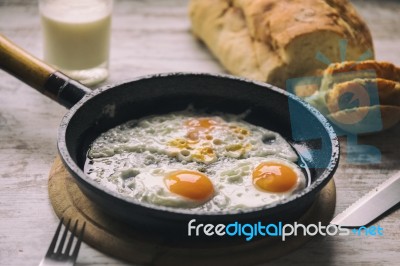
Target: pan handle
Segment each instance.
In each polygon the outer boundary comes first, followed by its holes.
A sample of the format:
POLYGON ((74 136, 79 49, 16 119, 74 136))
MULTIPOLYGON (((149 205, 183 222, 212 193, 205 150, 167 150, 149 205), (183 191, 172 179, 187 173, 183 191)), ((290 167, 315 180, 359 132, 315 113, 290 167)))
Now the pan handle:
POLYGON ((76 81, 69 78, 69 77, 23 50, 2 35, 0 33, 0 69, 4 70, 40 92, 68 108, 72 107, 76 103, 85 95, 91 92, 91 89, 76 81))

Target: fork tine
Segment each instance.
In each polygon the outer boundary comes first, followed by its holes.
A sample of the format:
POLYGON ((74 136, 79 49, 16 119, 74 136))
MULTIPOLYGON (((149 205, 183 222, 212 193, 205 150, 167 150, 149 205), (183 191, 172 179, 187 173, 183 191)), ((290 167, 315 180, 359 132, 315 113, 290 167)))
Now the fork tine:
POLYGON ((61 218, 51 243, 49 248, 46 254, 42 260, 39 265, 41 266, 48 265, 74 265, 77 259, 85 228, 87 222, 84 222, 81 230, 79 232, 78 225, 79 221, 76 220, 70 234, 68 241, 67 242, 67 237, 68 231, 71 225, 71 219, 69 219, 67 224, 60 239, 62 223, 63 225, 64 218, 61 218), (75 247, 74 247, 71 255, 70 255, 72 247, 75 241, 75 247), (73 239, 77 238, 77 240, 73 239))
POLYGON ((72 247, 73 240, 75 237, 76 230, 77 228, 78 220, 76 220, 72 231, 71 232, 69 240, 67 246, 65 250, 65 254, 70 255, 71 245, 72 247))
POLYGON ((86 224, 86 222, 84 222, 82 228, 80 232, 79 237, 76 243, 76 245, 73 252, 72 257, 72 258, 74 262, 77 258, 80 248, 80 247, 82 240, 86 224))
POLYGON ((65 244, 65 240, 68 232, 68 229, 70 226, 71 219, 69 219, 69 220, 66 226, 65 226, 63 234, 58 246, 56 253, 59 255, 62 254, 63 248, 65 244))
POLYGON ((53 254, 58 238, 64 218, 61 218, 55 233, 53 237, 52 241, 50 245, 46 255, 50 255, 53 254))

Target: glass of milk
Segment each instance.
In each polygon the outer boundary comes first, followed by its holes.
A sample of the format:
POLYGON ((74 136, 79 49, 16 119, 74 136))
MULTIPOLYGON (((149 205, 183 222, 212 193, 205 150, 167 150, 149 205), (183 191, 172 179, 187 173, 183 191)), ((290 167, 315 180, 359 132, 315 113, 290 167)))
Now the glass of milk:
POLYGON ((108 67, 110 44, 110 33, 112 8, 113 4, 113 0, 39 0, 39 8, 41 16, 44 40, 44 60, 59 69, 66 74, 86 85, 90 86, 105 80, 108 76, 108 67))

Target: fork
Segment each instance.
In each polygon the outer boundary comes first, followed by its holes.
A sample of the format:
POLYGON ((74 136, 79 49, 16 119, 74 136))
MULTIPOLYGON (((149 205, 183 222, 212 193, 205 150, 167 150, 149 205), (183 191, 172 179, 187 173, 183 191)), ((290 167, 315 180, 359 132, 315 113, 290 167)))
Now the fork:
POLYGON ((56 250, 57 241, 60 235, 61 229, 63 223, 63 219, 62 217, 59 223, 54 236, 47 252, 42 260, 38 266, 48 266, 59 265, 72 266, 74 265, 78 255, 86 223, 84 221, 82 228, 79 233, 77 232, 78 220, 76 220, 71 233, 66 247, 64 247, 66 243, 67 235, 71 222, 70 218, 68 222, 59 241, 58 245, 56 250), (76 239, 75 234, 79 235, 75 244, 72 254, 71 255, 71 250, 74 238, 76 239))

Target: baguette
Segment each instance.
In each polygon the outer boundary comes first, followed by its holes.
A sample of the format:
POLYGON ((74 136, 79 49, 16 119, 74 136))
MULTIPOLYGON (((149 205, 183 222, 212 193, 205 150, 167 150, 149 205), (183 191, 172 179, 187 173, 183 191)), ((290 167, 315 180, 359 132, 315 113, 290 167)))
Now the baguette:
POLYGON ((293 78, 301 77, 317 70, 326 68, 325 64, 316 59, 317 53, 322 53, 333 62, 341 61, 339 41, 344 38, 347 42, 347 52, 345 56, 347 60, 358 60, 366 51, 370 51, 373 58, 373 48, 371 35, 367 26, 347 0, 195 0, 191 0, 189 10, 193 34, 202 40, 224 67, 232 74, 270 83, 283 88, 287 80, 293 78))

